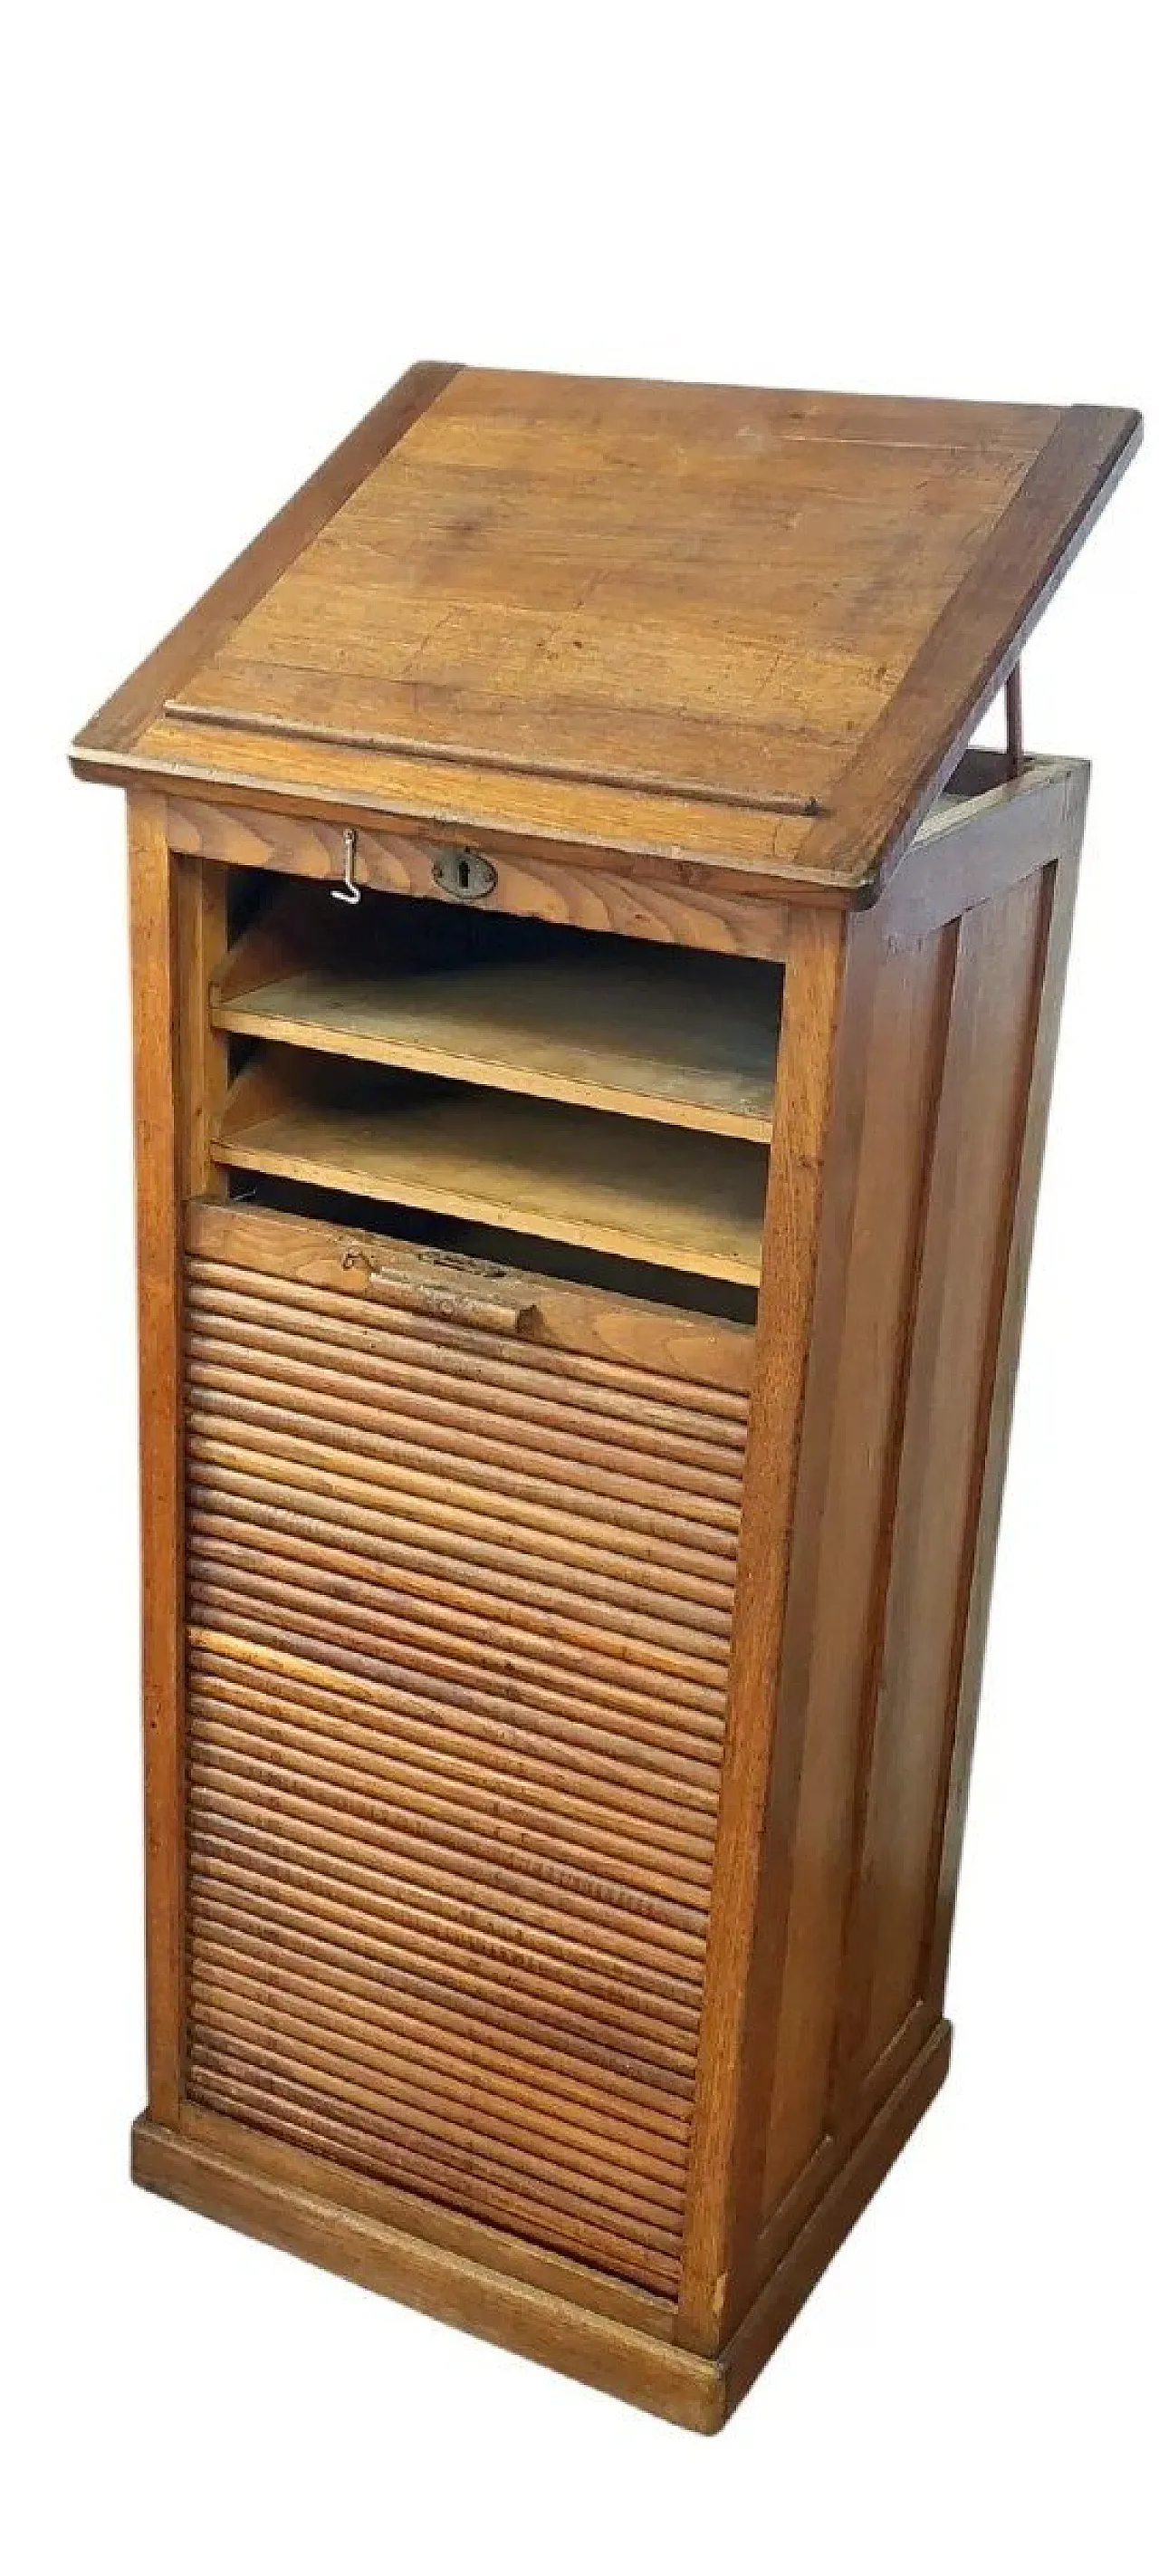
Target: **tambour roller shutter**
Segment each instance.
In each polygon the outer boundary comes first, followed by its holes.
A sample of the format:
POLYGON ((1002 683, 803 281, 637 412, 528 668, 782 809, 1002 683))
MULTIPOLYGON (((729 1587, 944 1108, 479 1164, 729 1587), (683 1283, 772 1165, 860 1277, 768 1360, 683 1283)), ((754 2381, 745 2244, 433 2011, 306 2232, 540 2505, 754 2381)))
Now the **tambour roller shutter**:
POLYGON ((723 1390, 193 1256, 186 1281, 188 1718, 187 2091, 211 2110, 668 2295, 676 2289, 725 1697, 746 1402, 723 1390))

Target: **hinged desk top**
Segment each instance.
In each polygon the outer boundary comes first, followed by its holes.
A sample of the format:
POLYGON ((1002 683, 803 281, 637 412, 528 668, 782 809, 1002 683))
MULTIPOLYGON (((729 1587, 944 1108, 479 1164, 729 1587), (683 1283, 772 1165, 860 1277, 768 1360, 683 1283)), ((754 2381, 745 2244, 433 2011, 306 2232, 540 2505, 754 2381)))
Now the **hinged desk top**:
POLYGON ((665 852, 690 873, 722 857, 776 895, 868 901, 905 847, 1139 439, 1132 411, 886 399, 577 379, 429 365, 414 367, 78 738, 73 763, 86 777, 195 786, 199 794, 624 854, 665 852))

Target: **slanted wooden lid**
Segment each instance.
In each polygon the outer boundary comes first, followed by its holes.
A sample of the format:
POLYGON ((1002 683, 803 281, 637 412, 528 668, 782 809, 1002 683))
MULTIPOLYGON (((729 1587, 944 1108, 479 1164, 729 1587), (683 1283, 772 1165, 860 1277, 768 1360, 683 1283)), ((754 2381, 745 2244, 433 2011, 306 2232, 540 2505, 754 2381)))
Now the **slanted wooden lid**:
POLYGON ((1135 412, 870 398, 576 379, 428 365, 413 369, 79 737, 72 758, 82 776, 183 784, 198 794, 418 822, 451 832, 672 856, 698 871, 723 860, 772 892, 867 901, 921 819, 1139 439, 1135 412))

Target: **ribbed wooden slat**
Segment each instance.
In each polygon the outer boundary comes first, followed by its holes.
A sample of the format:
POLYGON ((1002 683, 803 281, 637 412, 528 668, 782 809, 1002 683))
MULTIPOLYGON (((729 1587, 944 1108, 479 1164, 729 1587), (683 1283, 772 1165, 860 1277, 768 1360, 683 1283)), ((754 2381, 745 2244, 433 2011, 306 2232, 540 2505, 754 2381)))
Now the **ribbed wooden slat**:
POLYGON ((365 1560, 388 1574, 400 1591, 412 1590, 453 1619, 459 1609, 476 1610, 486 1597, 514 1614, 514 1623, 548 1638, 590 1648, 602 1663, 624 1661, 665 1680, 690 1681, 714 1695, 713 1705, 720 1709, 727 1661, 723 1641, 707 1640, 711 1652, 693 1652, 698 1632, 591 1601, 575 1588, 501 1569, 524 1562, 514 1549, 487 1551, 485 1582, 473 1578, 464 1552, 457 1556, 433 1537, 426 1547, 396 1536, 397 1525, 387 1513, 373 1513, 274 1478, 246 1473, 204 1455, 204 1445, 191 1439, 187 1461, 187 1485, 194 1511, 247 1504, 258 1526, 291 1531, 305 1540, 308 1559, 315 1544, 345 1547, 354 1562, 365 1560))
MULTIPOLYGON (((229 1293, 273 1310, 296 1309, 305 1329, 333 1336, 356 1330, 366 1335, 369 1347, 380 1347, 391 1338, 419 1345, 434 1355, 435 1370, 444 1373, 449 1353, 495 1365, 495 1336, 474 1326, 437 1320, 390 1304, 387 1295, 364 1301, 309 1283, 194 1257, 186 1261, 187 1298, 196 1308, 199 1289, 208 1287, 211 1311, 224 1311, 229 1293)), ((544 1344, 520 1345, 517 1360, 508 1364, 532 1383, 539 1377, 564 1377, 570 1402, 621 1411, 634 1426, 643 1407, 654 1403, 665 1416, 689 1410, 719 1426, 731 1425, 741 1447, 747 1427, 748 1399, 720 1388, 649 1371, 635 1363, 578 1355, 544 1344)))
MULTIPOLYGON (((544 1797, 553 1812, 582 1825, 586 1817, 612 1837, 610 1846, 663 1850, 691 1864, 706 1864, 712 1845, 711 1831, 701 1826, 695 1811, 642 1793, 626 1765, 610 1773, 586 1754, 576 1763, 572 1749, 550 1730, 527 1750, 518 1730, 456 1705, 465 1695, 454 1695, 445 1705, 402 1690, 386 1693, 386 1705, 399 1717, 403 1746, 420 1767, 463 1780, 478 1795, 489 1779, 495 1796, 511 1795, 521 1805, 544 1797)), ((296 1751, 307 1751, 321 1729, 326 1759, 366 1763, 380 1777, 392 1778, 398 1766, 382 1755, 383 1731, 358 1722, 358 1700, 306 1699, 281 1685, 278 1719, 271 1718, 267 1699, 238 1688, 228 1665, 194 1667, 194 1685, 221 1726, 248 1728, 258 1741, 284 1739, 296 1751)))
POLYGON ((657 1900, 668 1920, 694 1922, 707 1911, 704 1861, 642 1842, 639 1857, 625 1837, 602 1832, 547 1801, 496 1794, 495 1787, 450 1758, 438 1767, 402 1761, 370 1764, 365 1756, 357 1767, 335 1756, 323 1737, 252 1732, 222 1725, 202 1693, 190 1697, 197 1742, 205 1764, 229 1779, 258 1781, 276 1799, 304 1798, 317 1809, 374 1828, 375 1820, 405 1811, 411 1829, 457 1853, 490 1858, 495 1865, 582 1894, 604 1904, 612 1884, 624 1889, 623 1902, 657 1900))
MULTIPOLYGON (((619 1751, 612 1730, 571 1724, 563 1693, 534 1695, 522 1677, 502 1676, 503 1708, 497 1707, 495 1690, 470 1686, 471 1666, 453 1663, 431 1675, 433 1656, 384 1666, 383 1679, 368 1688, 324 1667, 277 1656, 279 1698, 288 1720, 322 1718, 329 1727, 380 1743, 382 1725, 362 1723, 371 1694, 384 1715, 404 1717, 419 1740, 453 1744, 518 1776, 574 1779, 576 1793, 614 1812, 662 1820, 676 1812, 686 1838, 712 1846, 715 1819, 711 1793, 702 1780, 703 1766, 689 1761, 649 1782, 645 1770, 659 1768, 636 1742, 619 1751)), ((195 1627, 190 1632, 190 1669, 222 1705, 250 1710, 259 1717, 268 1710, 268 1683, 263 1676, 255 1689, 251 1671, 230 1652, 215 1651, 195 1627)), ((293 1606, 289 1586, 271 1586, 270 1600, 293 1606)))
POLYGON ((545 2197, 545 2186, 577 2215, 612 2214, 621 2222, 679 2227, 684 2168, 667 2166, 641 2146, 539 2116, 526 2104, 501 2104, 489 2069, 479 2069, 474 2083, 445 2079, 441 2062, 396 2058, 373 2048, 359 2025, 345 2026, 327 2003, 327 2026, 289 2014, 262 1993, 255 1997, 208 1980, 196 1986, 193 1999, 204 2026, 213 2025, 216 2040, 202 2043, 206 2056, 216 2052, 218 2064, 242 2058, 323 2091, 334 2074, 333 2091, 344 2111, 380 2117, 396 2131, 403 2129, 422 2153, 440 2153, 462 2141, 472 2171, 493 2171, 508 2185, 545 2197), (277 2036, 272 2043, 267 2032, 276 2023, 277 2036))
POLYGON ((480 1767, 477 1746, 447 1730, 441 1742, 432 1730, 405 1727, 401 1749, 368 1730, 329 1718, 324 1724, 293 1722, 294 1710, 285 1702, 277 1718, 257 1716, 202 1677, 194 1685, 203 1740, 312 1776, 316 1765, 320 1775, 390 1801, 411 1794, 445 1795, 461 1814, 510 1822, 517 1833, 526 1829, 532 1849, 546 1836, 546 1844, 601 1852, 608 1864, 637 1866, 640 1884, 667 1883, 667 1873, 694 1892, 706 1890, 711 1844, 681 1831, 678 1810, 624 1813, 613 1799, 602 1805, 576 1793, 574 1784, 547 1763, 513 1766, 493 1748, 486 1769, 480 1767))
POLYGON ((538 1435, 583 1460, 588 1452, 618 1475, 647 1486, 665 1478, 671 1466, 682 1470, 691 1496, 728 1503, 745 1444, 732 1425, 719 1426, 708 1417, 653 1405, 636 1421, 628 1397, 616 1397, 621 1410, 570 1402, 566 1378, 522 1381, 520 1371, 488 1350, 464 1363, 457 1354, 372 1343, 366 1329, 322 1326, 311 1332, 304 1316, 259 1308, 256 1321, 244 1312, 217 1318, 200 1302, 189 1313, 190 1348, 208 1343, 244 1356, 251 1348, 260 1362, 273 1350, 313 1370, 340 1375, 348 1390, 390 1400, 401 1420, 417 1412, 431 1419, 465 1417, 482 1433, 501 1441, 514 1421, 528 1432, 530 1456, 538 1435))
POLYGON ((402 2130, 388 2136, 379 2123, 359 2122, 347 2109, 328 2119, 316 2096, 269 2075, 226 2074, 210 2059, 195 2053, 191 2060, 192 2096, 225 2117, 241 2120, 274 2137, 424 2197, 444 2201, 498 2227, 548 2245, 613 2274, 620 2274, 661 2295, 672 2296, 678 2271, 669 2236, 641 2241, 640 2230, 618 2235, 606 2226, 580 2222, 560 2209, 546 2209, 529 2196, 502 2187, 486 2174, 465 2178, 411 2152, 402 2130))
MULTIPOLYGON (((575 1641, 569 1627, 527 1606, 505 1606, 501 1626, 476 1595, 459 1585, 449 1606, 441 1590, 404 1565, 387 1566, 360 1532, 344 1543, 338 1530, 310 1531, 307 1551, 297 1517, 259 1504, 246 1495, 211 1496, 211 1508, 201 1508, 191 1487, 186 1526, 210 1560, 247 1567, 269 1564, 271 1577, 289 1571, 306 1586, 319 1575, 335 1603, 373 1602, 384 1635, 439 1652, 442 1659, 542 1683, 545 1672, 572 1687, 572 1675, 579 1675, 583 1693, 574 1697, 575 1707, 622 1720, 622 1729, 652 1743, 656 1716, 670 1718, 672 1702, 666 1676, 649 1680, 651 1667, 623 1650, 601 1653, 587 1630, 575 1641)), ((724 1726, 724 1685, 720 1675, 705 1684, 684 1675, 681 1680, 680 1709, 716 1744, 724 1726)))
POLYGON ((292 1458, 303 1441, 329 1452, 333 1471, 385 1486, 402 1510, 412 1512, 430 1499, 474 1517, 484 1484, 490 1513, 549 1542, 563 1536, 564 1550, 548 1545, 546 1551, 629 1574, 639 1565, 645 1541, 651 1562, 689 1580, 668 1587, 693 1599, 711 1599, 716 1585, 727 1603, 736 1556, 737 1513, 714 1503, 710 1519, 696 1526, 694 1547, 684 1544, 688 1527, 673 1516, 579 1487, 571 1490, 536 1474, 514 1473, 485 1460, 485 1479, 464 1449, 454 1454, 442 1439, 431 1440, 427 1425, 415 1424, 412 1436, 422 1442, 422 1470, 399 1462, 397 1431, 384 1428, 381 1411, 294 1389, 291 1407, 282 1388, 268 1401, 262 1379, 246 1395, 240 1373, 196 1368, 189 1376, 190 1407, 211 1427, 217 1422, 242 1423, 262 1435, 262 1443, 292 1458))
POLYGON ((194 1829, 191 1838, 191 1878, 204 1921, 270 1929, 279 1943, 304 1937, 336 1946, 340 1956, 378 1965, 407 1992, 446 1997, 457 2010, 482 2012, 496 2029, 509 2026, 522 2037, 555 2044, 566 2054, 690 2101, 696 2030, 696 2011, 572 1969, 566 1989, 557 1961, 547 1961, 540 1973, 531 1953, 517 1959, 509 1946, 496 1957, 475 1937, 465 1938, 412 1906, 351 1902, 349 1889, 287 1863, 263 1875, 261 1853, 240 1855, 221 1839, 194 1829))
POLYGON ((418 2159, 458 2172, 463 2184, 489 2179, 497 2188, 553 2208, 581 2223, 605 2221, 620 2231, 638 2228, 645 2242, 676 2251, 679 2242, 680 2198, 654 2190, 615 2189, 605 2173, 575 2176, 529 2139, 509 2142, 481 2134, 476 2117, 469 2109, 456 2119, 427 2091, 419 2095, 365 2070, 355 2077, 337 2045, 316 2047, 298 2031, 282 2041, 278 2033, 258 2035, 243 2018, 215 2009, 212 2038, 199 2038, 194 2049, 226 2073, 247 2069, 258 2088, 271 2083, 331 2117, 345 2113, 358 2126, 370 2125, 418 2159))
POLYGON ((235 1882, 262 1885, 284 1873, 287 1882, 341 1900, 355 1922, 383 1918, 413 1935, 435 1938, 472 1958, 519 1973, 532 1990, 572 1992, 594 2002, 629 2008, 624 1989, 632 1993, 642 2015, 668 2022, 693 2041, 698 2024, 699 1986, 692 1969, 679 1974, 663 1951, 639 1945, 628 1976, 622 1959, 561 1929, 561 1917, 495 1902, 494 1892, 430 1865, 425 1874, 417 1851, 407 1872, 400 1865, 386 1872, 375 1855, 350 1856, 357 1846, 319 1831, 315 1835, 299 1820, 255 1810, 252 1823, 242 1801, 191 1802, 190 1847, 195 1855, 204 1847, 232 1863, 235 1882))
POLYGON ((470 2128, 478 2142, 488 2142, 500 2162, 525 2149, 530 2158, 558 2157, 567 2188, 582 2201, 604 2194, 609 2205, 680 2211, 683 2160, 658 2154, 654 2139, 624 2138, 611 2123, 578 2119, 573 2104, 504 2082, 485 2061, 446 2051, 422 2053, 375 2016, 371 2020, 343 2008, 343 1999, 323 1989, 306 1996, 273 1977, 247 1979, 207 1961, 190 1981, 194 2011, 257 2050, 301 2051, 304 2062, 325 2073, 331 2060, 343 2078, 405 2110, 414 2106, 416 2080, 424 2106, 415 2121, 424 2134, 439 2136, 442 2121, 470 2128))
POLYGON ((198 1259, 188 1264, 187 1495, 188 1724, 187 2084, 207 2107, 671 2296, 676 2291, 716 1814, 746 1413, 742 1398, 654 1371, 430 1319, 372 1299, 198 1259))
POLYGON ((233 1418, 207 1416, 192 1389, 187 1411, 188 1457, 199 1470, 220 1467, 280 1488, 335 1518, 358 1519, 358 1525, 374 1535, 381 1520, 431 1559, 501 1572, 512 1562, 533 1567, 539 1587, 613 1613, 629 1633, 650 1638, 663 1626, 690 1630, 693 1647, 703 1638, 706 1658, 723 1661, 730 1629, 732 1588, 675 1574, 641 1552, 625 1567, 612 1551, 591 1550, 577 1532, 570 1546, 564 1527, 548 1533, 529 1520, 507 1519, 491 1495, 479 1495, 477 1509, 465 1509, 453 1484, 440 1493, 434 1479, 427 1495, 413 1493, 403 1480, 378 1473, 376 1460, 360 1460, 361 1474, 352 1474, 345 1456, 309 1438, 259 1429, 233 1418), (641 1610, 641 1595, 657 1602, 655 1617, 641 1610))
MULTIPOLYGON (((215 1587, 190 1585, 189 1598, 195 1626, 227 1634, 254 1647, 255 1659, 282 1660, 279 1649, 290 1646, 296 1659, 313 1660, 324 1654, 337 1680, 376 1682, 384 1672, 381 1654, 372 1636, 350 1645, 351 1623, 341 1618, 321 1620, 301 1610, 271 1602, 267 1596, 253 1597, 252 1586, 215 1587), (212 1603, 213 1619, 206 1615, 212 1603)), ((673 1745, 687 1751, 696 1752, 696 1738, 681 1738, 674 1729, 673 1745)), ((704 1728, 702 1740, 707 1748, 716 1744, 720 1730, 704 1728)), ((633 1739, 639 1730, 625 1720, 619 1732, 633 1739)), ((609 1729, 609 1742, 616 1740, 609 1729)))
POLYGON ((433 2047, 487 2068, 498 2093, 520 2092, 522 2066, 533 2070, 546 2098, 554 2099, 565 2121, 626 2146, 635 2141, 675 2169, 681 2168, 688 2127, 687 2113, 653 2089, 623 2081, 615 2087, 560 2051, 526 2038, 509 2025, 496 2032, 489 2017, 457 2011, 438 1994, 434 2002, 412 1987, 397 1991, 392 1978, 349 1966, 345 1955, 301 1934, 261 1939, 252 1926, 232 1927, 219 1915, 207 1920, 201 1955, 205 1971, 226 1982, 258 1991, 270 1983, 301 1999, 316 2019, 319 2002, 381 2033, 387 2030, 400 2057, 430 2055, 433 2047))
POLYGON ((200 1759, 196 1729, 191 1772, 194 1805, 217 1820, 245 1828, 256 1809, 288 1850, 325 1853, 341 1870, 364 1867, 439 1895, 452 1910, 473 1901, 516 1931, 528 1930, 559 1938, 565 1953, 643 1976, 661 1958, 670 1977, 694 1983, 704 1918, 622 1884, 617 1889, 559 1863, 544 1864, 521 1855, 516 1861, 489 1850, 486 1836, 459 1832, 444 1818, 397 1816, 392 1828, 378 1824, 371 1801, 348 1801, 340 1807, 321 1781, 312 1795, 291 1794, 269 1782, 263 1765, 258 1783, 219 1757, 200 1759))
POLYGON ((413 2188, 432 2189, 462 2208, 464 2194, 478 2193, 478 2214, 487 2216, 498 2199, 534 2214, 541 2230, 546 2219, 556 2217, 570 2230, 588 2230, 592 2241, 638 2241, 651 2252, 675 2256, 679 2241, 677 2216, 663 2203, 646 2214, 608 2210, 597 2188, 588 2196, 560 2189, 557 2177, 535 2171, 530 2157, 492 2157, 480 2152, 472 2131, 424 2128, 409 2120, 407 2103, 394 2103, 315 2066, 307 2054, 255 2048, 240 2031, 225 2029, 195 2044, 193 2058, 217 2084, 248 2085, 251 2100, 261 2103, 279 2099, 317 2121, 390 2155, 394 2179, 413 2188))
POLYGON ((473 1691, 460 1666, 453 1681, 427 1676, 400 1654, 393 1632, 376 1612, 339 1598, 324 1612, 304 1583, 296 1600, 289 1581, 268 1580, 250 1567, 221 1570, 210 1560, 205 1580, 190 1584, 191 1626, 210 1634, 249 1634, 255 1621, 263 1618, 273 1633, 265 1654, 250 1658, 301 1668, 301 1685, 360 1698, 367 1683, 383 1696, 383 1706, 405 1694, 406 1705, 421 1702, 437 1713, 440 1729, 453 1720, 449 1713, 482 1708, 510 1730, 531 1730, 559 1750, 560 1759, 583 1759, 576 1745, 596 1751, 619 1779, 625 1770, 655 1769, 654 1793, 662 1796, 672 1782, 679 1786, 682 1812, 691 1819, 698 1807, 711 1814, 702 1774, 718 1761, 722 1729, 695 1710, 687 1720, 679 1709, 666 1730, 657 1718, 641 1719, 634 1709, 596 1709, 596 1725, 568 1727, 565 1712, 526 1700, 522 1671, 498 1681, 489 1707, 482 1689, 473 1691), (324 1662, 314 1638, 328 1640, 324 1662), (326 1686, 313 1683, 314 1674, 331 1676, 326 1686), (502 1691, 502 1720, 495 1705, 502 1691))
POLYGON ((472 1421, 466 1425, 461 1395, 446 1395, 447 1378, 432 1388, 427 1373, 412 1366, 378 1365, 365 1351, 342 1349, 339 1365, 327 1365, 327 1355, 296 1334, 227 1321, 210 1330, 203 1315, 200 1325, 192 1318, 187 1344, 191 1368, 280 1394, 290 1389, 380 1414, 385 1398, 397 1422, 418 1422, 427 1446, 447 1446, 458 1459, 469 1457, 484 1466, 503 1460, 514 1422, 526 1463, 555 1478, 562 1468, 581 1471, 589 1491, 671 1514, 671 1495, 664 1473, 668 1465, 680 1465, 681 1511, 671 1516, 714 1526, 719 1514, 736 1508, 735 1460, 706 1447, 700 1464, 701 1443, 673 1444, 671 1451, 641 1453, 635 1444, 593 1436, 593 1424, 575 1411, 560 1425, 522 1392, 485 1389, 472 1383, 472 1421))
POLYGON ((538 2204, 547 2218, 555 2212, 579 2222, 607 2223, 625 2235, 637 2231, 643 2243, 678 2251, 681 2193, 659 2190, 642 2174, 638 2189, 617 2188, 605 2172, 576 2173, 565 2168, 556 2154, 528 2136, 509 2140, 481 2133, 476 2112, 465 2108, 457 2118, 430 2091, 374 2079, 373 2069, 354 2078, 338 2045, 315 2046, 299 2032, 259 2036, 245 2019, 216 2007, 210 2024, 195 2020, 192 2058, 238 2083, 248 2078, 256 2094, 281 2091, 322 2117, 358 2130, 373 2129, 383 2142, 428 2167, 456 2172, 462 2189, 477 2183, 538 2204))

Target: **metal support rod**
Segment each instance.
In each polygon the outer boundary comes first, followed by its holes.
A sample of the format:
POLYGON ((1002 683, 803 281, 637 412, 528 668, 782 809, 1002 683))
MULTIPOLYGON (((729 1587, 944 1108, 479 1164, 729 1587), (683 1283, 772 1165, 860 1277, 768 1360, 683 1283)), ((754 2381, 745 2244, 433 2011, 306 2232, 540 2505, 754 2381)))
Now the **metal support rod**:
POLYGON ((1023 770, 1025 759, 1023 733, 1023 722, 1020 662, 1015 664, 1006 681, 1005 690, 1008 777, 1012 780, 1017 779, 1023 770))

